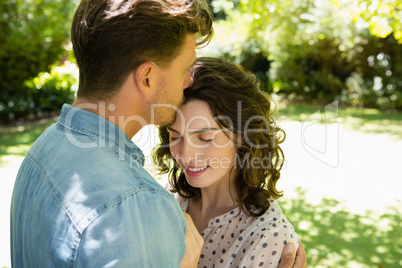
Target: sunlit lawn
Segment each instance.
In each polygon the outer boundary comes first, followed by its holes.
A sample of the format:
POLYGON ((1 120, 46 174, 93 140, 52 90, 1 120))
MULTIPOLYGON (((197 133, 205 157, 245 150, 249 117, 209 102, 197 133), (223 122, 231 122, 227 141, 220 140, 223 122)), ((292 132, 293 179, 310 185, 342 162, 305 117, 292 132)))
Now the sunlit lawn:
MULTIPOLYGON (((280 200, 283 210, 296 229, 306 249, 309 267, 377 267, 382 268, 395 267, 402 267, 402 204, 382 212, 369 211, 364 215, 349 213, 338 200, 328 199, 322 200, 320 204, 312 205, 307 203, 304 190, 299 189, 297 198, 280 200)), ((402 139, 402 113, 387 113, 372 109, 340 108, 336 110, 328 108, 326 114, 327 118, 333 118, 343 125, 365 133, 387 133, 397 140, 402 139)), ((21 157, 25 155, 36 138, 49 126, 58 119, 54 117, 18 126, 0 127, 0 166, 8 165, 5 156, 10 155, 21 157)), ((307 120, 318 111, 323 112, 325 107, 296 104, 289 104, 283 103, 279 105, 278 113, 281 120, 289 120, 302 121, 307 120)))
POLYGON ((6 164, 4 161, 4 156, 9 155, 13 155, 17 156, 24 157, 35 140, 52 124, 57 120, 56 116, 51 118, 47 118, 17 126, 0 126, 0 166, 6 164))
POLYGON ((390 207, 385 211, 377 212, 371 211, 367 211, 365 215, 359 215, 348 212, 339 201, 332 199, 323 199, 319 204, 313 205, 306 202, 305 190, 299 189, 297 198, 284 200, 280 200, 284 213, 292 223, 298 234, 307 252, 309 267, 346 267, 344 268, 371 267, 385 268, 392 267, 402 267, 402 203, 399 203, 398 207, 390 207))
POLYGON ((402 112, 386 112, 375 109, 361 108, 336 108, 336 106, 297 104, 289 104, 285 101, 279 101, 278 102, 277 116, 280 118, 296 121, 314 120, 325 112, 327 118, 322 120, 325 122, 332 119, 345 126, 359 132, 377 134, 385 133, 390 135, 395 139, 402 139, 402 112))

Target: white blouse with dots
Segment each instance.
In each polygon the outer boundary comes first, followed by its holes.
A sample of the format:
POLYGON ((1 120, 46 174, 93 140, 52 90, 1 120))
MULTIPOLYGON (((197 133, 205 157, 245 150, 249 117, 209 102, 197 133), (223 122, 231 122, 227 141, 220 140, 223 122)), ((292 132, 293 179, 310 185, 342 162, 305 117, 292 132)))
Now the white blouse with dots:
MULTIPOLYGON (((256 217, 251 217, 244 214, 238 207, 225 214, 211 219, 208 223, 208 227, 203 231, 202 236, 205 242, 198 264, 198 268, 225 267, 278 267, 283 249, 288 242, 293 242, 297 250, 298 244, 297 235, 293 227, 283 214, 277 201, 270 198, 270 208, 263 215, 256 217)), ((179 196, 178 200, 183 211, 187 211, 188 200, 179 196)))

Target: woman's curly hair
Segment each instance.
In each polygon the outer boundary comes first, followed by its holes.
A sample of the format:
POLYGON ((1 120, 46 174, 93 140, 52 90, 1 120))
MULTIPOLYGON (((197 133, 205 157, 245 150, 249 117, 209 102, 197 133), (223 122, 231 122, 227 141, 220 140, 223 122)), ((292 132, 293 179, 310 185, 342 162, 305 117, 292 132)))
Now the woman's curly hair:
MULTIPOLYGON (((239 206, 244 213, 251 216, 258 216, 264 213, 270 206, 269 198, 279 198, 283 194, 275 188, 284 162, 283 150, 278 146, 285 140, 285 132, 277 126, 273 115, 275 111, 274 104, 267 94, 260 90, 260 85, 256 76, 239 65, 234 64, 222 58, 212 58, 206 57, 198 59, 191 71, 194 82, 192 86, 184 91, 185 101, 199 100, 207 103, 211 109, 214 118, 222 129, 227 129, 235 134, 235 142, 237 146, 236 158, 235 181, 239 206)), ((159 134, 161 143, 153 149, 153 158, 161 174, 169 173, 169 182, 172 188, 171 192, 176 192, 186 198, 201 197, 201 192, 199 188, 192 187, 187 181, 184 173, 171 155, 169 147, 169 134, 166 127, 159 127, 159 134)))

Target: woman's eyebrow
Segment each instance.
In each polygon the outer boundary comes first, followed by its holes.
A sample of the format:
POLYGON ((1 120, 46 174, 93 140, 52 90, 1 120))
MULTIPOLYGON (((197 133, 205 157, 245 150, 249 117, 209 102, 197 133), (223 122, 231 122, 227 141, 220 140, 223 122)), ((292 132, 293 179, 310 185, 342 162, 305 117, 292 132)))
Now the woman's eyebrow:
POLYGON ((202 129, 198 129, 196 130, 191 132, 192 134, 196 134, 201 133, 212 131, 219 130, 218 128, 200 128, 202 129))
MULTIPOLYGON (((217 128, 200 128, 202 129, 197 129, 191 132, 191 134, 196 134, 208 132, 213 131, 220 130, 217 128)), ((167 127, 168 131, 170 131, 180 134, 180 132, 170 127, 167 127)))

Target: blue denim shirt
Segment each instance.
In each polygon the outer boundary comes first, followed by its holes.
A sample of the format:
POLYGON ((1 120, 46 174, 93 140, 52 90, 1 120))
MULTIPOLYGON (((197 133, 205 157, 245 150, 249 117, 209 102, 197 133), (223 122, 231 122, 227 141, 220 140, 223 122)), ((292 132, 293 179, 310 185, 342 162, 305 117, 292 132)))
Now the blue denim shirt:
POLYGON ((156 182, 143 167, 144 157, 140 149, 115 125, 94 113, 64 105, 59 120, 42 134, 31 148, 21 166, 15 183, 11 207, 11 257, 12 267, 178 267, 185 251, 185 239, 186 225, 181 209, 175 198, 156 182))

